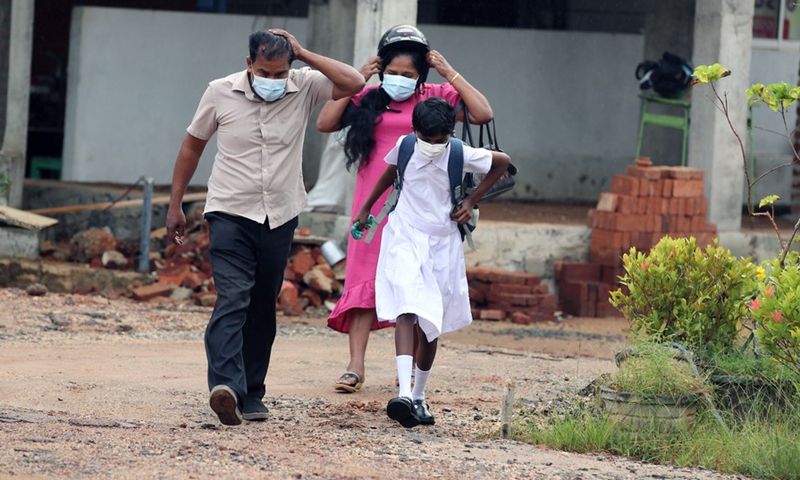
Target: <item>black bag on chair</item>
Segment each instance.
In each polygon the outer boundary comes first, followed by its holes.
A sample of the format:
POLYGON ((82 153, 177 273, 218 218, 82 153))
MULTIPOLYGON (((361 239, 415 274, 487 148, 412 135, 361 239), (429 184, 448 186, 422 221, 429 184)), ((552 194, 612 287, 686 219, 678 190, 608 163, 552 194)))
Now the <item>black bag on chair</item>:
MULTIPOLYGON (((472 134, 468 111, 463 99, 459 106, 459 110, 463 109, 464 115, 461 140, 473 147, 502 152, 497 140, 495 121, 493 118, 487 125, 480 125, 477 146, 474 140, 472 134), (484 130, 486 133, 486 138, 484 141, 484 130)), ((515 181, 514 177, 518 172, 517 166, 510 164, 508 168, 499 179, 480 199, 481 201, 485 200, 489 200, 509 191, 515 186, 515 181)), ((485 174, 466 173, 464 181, 464 190, 467 194, 471 193, 484 178, 485 174)))

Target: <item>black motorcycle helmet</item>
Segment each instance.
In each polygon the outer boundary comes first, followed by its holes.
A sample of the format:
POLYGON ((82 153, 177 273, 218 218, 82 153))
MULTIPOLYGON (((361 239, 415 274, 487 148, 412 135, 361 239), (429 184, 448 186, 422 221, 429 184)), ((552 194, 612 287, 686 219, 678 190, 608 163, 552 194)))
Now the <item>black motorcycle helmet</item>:
MULTIPOLYGON (((386 52, 396 46, 401 45, 406 48, 417 48, 426 54, 430 51, 430 47, 426 37, 420 30, 411 25, 397 25, 386 31, 381 38, 378 44, 378 56, 383 58, 386 52)), ((418 88, 426 81, 429 70, 429 67, 426 61, 424 68, 419 72, 419 77, 417 83, 418 88)), ((379 74, 380 81, 383 81, 383 70, 379 74)))

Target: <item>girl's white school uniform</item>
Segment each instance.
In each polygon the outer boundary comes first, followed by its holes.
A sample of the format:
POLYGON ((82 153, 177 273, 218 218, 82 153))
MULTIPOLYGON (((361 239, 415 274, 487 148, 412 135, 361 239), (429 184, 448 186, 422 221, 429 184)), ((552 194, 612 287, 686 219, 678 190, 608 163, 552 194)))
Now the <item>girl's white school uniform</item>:
MULTIPOLYGON (((382 320, 395 322, 398 316, 409 313, 417 315, 419 324, 430 342, 440 335, 469 325, 472 321, 462 240, 456 223, 449 218, 453 210, 447 169, 450 151, 450 145, 440 156, 430 159, 420 154, 416 145, 404 174, 402 191, 395 209, 388 217, 381 243, 375 283, 377 316, 382 320)), ((477 149, 464 145, 464 172, 488 173, 492 162, 491 152, 485 149, 477 149)), ((386 163, 396 165, 401 138, 385 158, 386 163)))

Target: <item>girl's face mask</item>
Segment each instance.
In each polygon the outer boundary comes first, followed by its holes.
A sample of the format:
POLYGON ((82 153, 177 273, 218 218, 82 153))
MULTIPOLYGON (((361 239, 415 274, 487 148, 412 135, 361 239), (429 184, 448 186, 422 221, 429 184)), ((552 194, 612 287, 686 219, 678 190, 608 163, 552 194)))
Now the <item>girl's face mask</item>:
POLYGON ((384 74, 383 80, 381 88, 388 94, 391 99, 397 102, 401 102, 409 98, 413 95, 416 88, 417 80, 400 75, 396 75, 384 74))

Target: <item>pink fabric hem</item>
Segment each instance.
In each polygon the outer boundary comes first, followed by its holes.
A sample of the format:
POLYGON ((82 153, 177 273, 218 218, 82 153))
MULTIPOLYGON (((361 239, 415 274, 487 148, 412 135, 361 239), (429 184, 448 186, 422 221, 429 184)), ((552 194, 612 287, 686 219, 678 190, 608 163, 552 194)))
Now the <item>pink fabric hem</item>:
MULTIPOLYGON (((349 333, 350 321, 349 315, 353 309, 370 309, 375 310, 375 296, 374 281, 372 280, 351 287, 345 290, 344 294, 338 300, 334 309, 328 318, 327 323, 328 327, 336 331, 343 333, 349 333)), ((394 327, 394 323, 385 321, 380 321, 375 314, 370 329, 372 331, 385 328, 394 327)))

